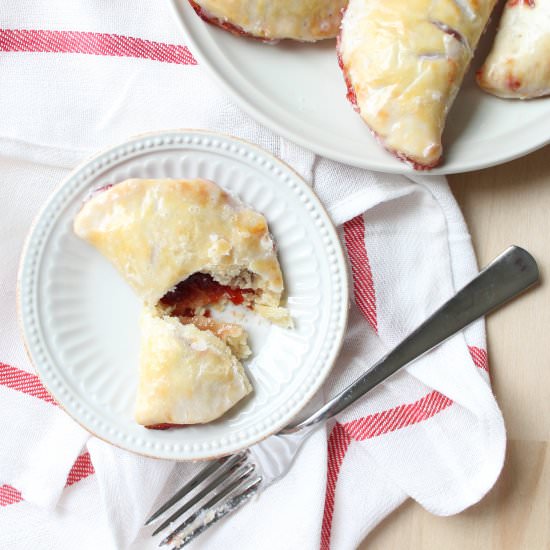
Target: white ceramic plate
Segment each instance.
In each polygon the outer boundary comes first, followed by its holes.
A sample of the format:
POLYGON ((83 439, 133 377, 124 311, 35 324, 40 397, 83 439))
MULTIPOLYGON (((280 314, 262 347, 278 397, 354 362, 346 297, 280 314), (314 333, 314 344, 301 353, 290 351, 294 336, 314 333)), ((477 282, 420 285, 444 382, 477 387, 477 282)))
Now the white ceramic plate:
MULTIPOLYGON (((187 0, 172 0, 177 15, 183 26, 183 39, 203 66, 207 67, 222 86, 244 110, 277 133, 321 155, 351 165, 391 173, 414 173, 413 169, 396 159, 379 146, 345 97, 346 89, 336 58, 334 40, 310 44, 301 44, 288 41, 273 45, 235 36, 205 23, 194 12, 187 0)), ((523 155, 550 142, 550 98, 527 101, 503 100, 484 93, 475 85, 474 74, 485 57, 493 37, 497 16, 481 41, 478 51, 449 116, 444 135, 444 163, 428 174, 450 174, 488 167, 523 155)))
POLYGON ((140 454, 177 460, 202 459, 230 453, 253 444, 284 426, 298 413, 324 381, 339 350, 347 318, 348 300, 346 268, 338 237, 325 211, 307 184, 285 164, 259 148, 234 138, 202 131, 182 130, 137 137, 99 154, 76 169, 52 195, 32 227, 21 262, 19 280, 19 308, 21 325, 29 353, 41 380, 61 406, 84 427, 106 441, 140 454), (287 290, 287 304, 296 326, 292 331, 278 328, 250 313, 238 318, 248 329, 253 356, 246 364, 255 392, 218 421, 203 425, 163 431, 145 429, 133 422, 133 405, 137 381, 140 302, 111 265, 95 249, 74 235, 71 224, 89 190, 130 177, 158 178, 163 177, 188 178, 203 177, 212 180, 266 216, 278 250, 287 290))

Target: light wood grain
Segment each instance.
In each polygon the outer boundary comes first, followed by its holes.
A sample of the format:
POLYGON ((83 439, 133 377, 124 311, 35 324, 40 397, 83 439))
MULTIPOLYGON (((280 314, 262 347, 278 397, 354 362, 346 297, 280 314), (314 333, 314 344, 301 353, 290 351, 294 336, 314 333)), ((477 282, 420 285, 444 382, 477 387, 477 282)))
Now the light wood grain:
POLYGON ((376 528, 364 542, 360 549, 369 550, 432 550, 542 550, 550 547, 549 509, 550 465, 550 455, 547 442, 509 440, 506 460, 502 475, 493 489, 481 502, 462 513, 452 517, 442 518, 431 516, 412 501, 408 502, 376 528))
POLYGON ((449 181, 469 226, 479 262, 483 265, 512 243, 523 246, 535 256, 541 270, 542 284, 505 308, 491 315, 487 323, 489 356, 494 390, 505 419, 509 441, 504 469, 494 488, 481 502, 462 513, 446 519, 430 515, 414 502, 409 501, 377 527, 360 546, 360 550, 440 550, 550 550, 550 286, 544 282, 550 272, 550 146, 521 159, 490 169, 450 177, 449 181))

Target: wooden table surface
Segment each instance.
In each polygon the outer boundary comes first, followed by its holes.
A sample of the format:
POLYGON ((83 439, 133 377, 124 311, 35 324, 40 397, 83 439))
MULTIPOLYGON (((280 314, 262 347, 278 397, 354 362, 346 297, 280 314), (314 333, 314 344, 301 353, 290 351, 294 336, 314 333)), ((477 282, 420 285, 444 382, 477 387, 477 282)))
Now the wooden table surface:
POLYGON ((432 516, 410 500, 378 526, 360 546, 360 550, 543 550, 550 550, 550 286, 545 280, 550 272, 550 145, 525 157, 497 167, 450 177, 449 181, 469 226, 480 265, 484 265, 510 244, 523 246, 533 254, 539 264, 542 282, 540 286, 491 316, 487 319, 488 347, 493 388, 504 416, 508 437, 506 461, 500 477, 493 489, 481 502, 460 514, 446 518, 432 516))

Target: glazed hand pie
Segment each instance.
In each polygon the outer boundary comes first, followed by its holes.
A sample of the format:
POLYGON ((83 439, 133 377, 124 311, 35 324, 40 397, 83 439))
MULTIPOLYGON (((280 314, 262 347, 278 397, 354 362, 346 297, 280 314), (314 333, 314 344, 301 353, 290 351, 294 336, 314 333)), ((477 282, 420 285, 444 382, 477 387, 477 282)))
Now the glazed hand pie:
POLYGON ((341 12, 346 4, 346 0, 282 0, 269 2, 264 0, 245 0, 237 2, 233 0, 189 0, 195 11, 203 20, 237 35, 244 35, 267 40, 291 39, 300 41, 311 42, 336 36, 341 20, 341 12))
MULTIPOLYGON (((151 428, 161 429, 172 426, 210 422, 223 414, 250 392, 252 388, 242 366, 228 342, 217 336, 207 328, 200 329, 193 323, 183 324, 176 318, 163 315, 153 308, 145 308, 142 313, 141 329, 140 371, 134 418, 138 423, 151 428)), ((233 326, 238 333, 240 327, 233 326)), ((237 348, 242 349, 242 341, 237 348)))
POLYGON ((74 222, 75 233, 95 246, 118 270, 144 302, 141 329, 140 371, 135 413, 136 422, 150 428, 162 429, 174 426, 208 422, 219 417, 252 390, 240 360, 250 355, 245 330, 237 324, 222 322, 212 318, 210 307, 230 303, 247 306, 272 321, 286 327, 292 324, 286 309, 280 306, 283 280, 276 253, 265 218, 229 195, 214 183, 203 179, 187 180, 163 179, 157 180, 131 179, 98 190, 86 201, 74 222))
POLYGON ((265 217, 236 200, 212 182, 200 179, 190 180, 160 179, 156 180, 130 179, 95 194, 88 200, 75 218, 74 227, 75 233, 95 246, 120 272, 142 300, 149 306, 159 305, 169 312, 175 311, 177 315, 189 316, 209 304, 222 302, 245 303, 265 317, 284 326, 289 326, 290 320, 286 311, 279 307, 283 288, 283 279, 265 217))
POLYGON ((481 88, 490 93, 500 97, 526 99, 550 95, 550 0, 507 0, 493 47, 484 64, 477 74, 477 81, 481 88))
POLYGON ((442 151, 441 137, 447 113, 456 95, 484 27, 495 4, 495 0, 350 0, 343 17, 338 43, 339 62, 344 74, 348 88, 348 98, 383 146, 399 158, 410 163, 417 169, 430 169, 440 162, 442 151))

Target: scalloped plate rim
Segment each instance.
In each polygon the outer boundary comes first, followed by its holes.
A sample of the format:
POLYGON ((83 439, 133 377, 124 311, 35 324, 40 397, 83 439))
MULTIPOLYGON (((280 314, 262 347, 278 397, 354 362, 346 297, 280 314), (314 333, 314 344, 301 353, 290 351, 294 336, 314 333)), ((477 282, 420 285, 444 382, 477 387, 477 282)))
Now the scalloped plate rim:
MULTIPOLYGON (((136 449, 131 446, 116 442, 102 434, 97 433, 91 426, 73 414, 65 404, 64 399, 59 397, 59 392, 50 387, 35 355, 27 333, 28 320, 23 310, 23 300, 27 295, 25 286, 22 281, 31 247, 38 246, 39 250, 37 254, 40 259, 44 244, 34 242, 40 222, 64 189, 77 175, 105 155, 130 143, 143 141, 152 138, 177 134, 199 134, 209 138, 226 140, 240 143, 254 150, 291 173, 309 195, 309 200, 315 204, 315 208, 329 223, 324 225, 332 239, 341 286, 342 305, 338 313, 340 323, 336 330, 335 344, 330 351, 330 356, 323 374, 309 390, 300 411, 322 384, 330 372, 341 348, 348 316, 349 301, 348 275, 344 254, 335 229, 325 208, 304 180, 292 167, 259 146, 244 139, 227 134, 201 129, 176 128, 142 133, 131 136, 126 140, 107 147, 91 155, 76 166, 50 194, 32 222, 25 240, 18 268, 16 296, 18 321, 25 349, 32 365, 40 380, 61 408, 72 418, 91 434, 120 448, 148 457, 182 461, 189 460, 207 460, 232 453, 248 446, 235 445, 230 449, 213 452, 195 454, 191 456, 187 453, 166 453, 148 450, 136 449)), ((252 444, 259 441, 278 431, 288 423, 288 418, 261 434, 252 444)), ((47 229, 51 232, 56 222, 47 229)), ((90 186, 91 181, 84 177, 90 186)), ((60 218, 58 211, 56 221, 60 218)), ((115 162, 110 168, 116 166, 115 162)))

